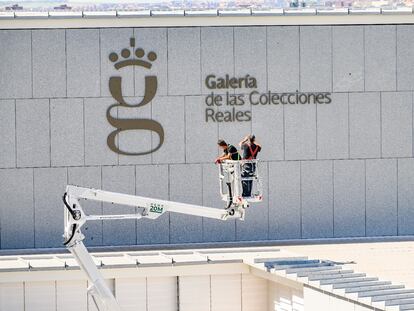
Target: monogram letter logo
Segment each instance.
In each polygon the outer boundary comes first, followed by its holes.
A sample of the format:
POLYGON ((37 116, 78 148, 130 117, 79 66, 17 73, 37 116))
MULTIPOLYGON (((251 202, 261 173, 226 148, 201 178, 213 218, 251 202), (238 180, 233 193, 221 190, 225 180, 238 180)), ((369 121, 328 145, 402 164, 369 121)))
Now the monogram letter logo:
MULTIPOLYGON (((122 119, 111 116, 111 110, 116 107, 136 108, 144 106, 151 102, 155 95, 157 90, 157 76, 145 76, 145 91, 143 99, 140 102, 130 103, 126 101, 122 93, 122 77, 117 76, 110 77, 109 82, 110 93, 117 103, 110 106, 107 110, 106 114, 108 122, 116 129, 107 137, 107 143, 110 149, 118 154, 129 155, 144 155, 154 152, 160 148, 164 141, 164 131, 160 123, 154 120, 148 119, 122 119), (156 147, 145 151, 137 152, 122 150, 115 142, 116 136, 123 131, 129 131, 132 130, 145 130, 157 133, 159 137, 159 142, 156 147)), ((152 67, 152 63, 156 60, 157 56, 155 52, 150 52, 146 55, 148 60, 144 60, 145 53, 143 49, 137 48, 134 52, 135 43, 135 39, 131 37, 130 42, 131 49, 124 48, 121 52, 122 60, 119 60, 118 53, 111 53, 109 56, 110 61, 114 63, 114 67, 118 70, 128 66, 137 66, 149 69, 152 67), (136 55, 131 57, 131 51, 136 55)))

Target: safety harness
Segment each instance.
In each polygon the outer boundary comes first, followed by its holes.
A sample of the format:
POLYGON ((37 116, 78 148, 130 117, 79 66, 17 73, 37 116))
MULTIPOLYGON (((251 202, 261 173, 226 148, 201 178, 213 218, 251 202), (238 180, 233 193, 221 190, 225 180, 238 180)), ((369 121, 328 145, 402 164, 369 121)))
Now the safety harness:
POLYGON ((250 151, 250 155, 247 159, 246 157, 246 160, 250 160, 254 159, 258 151, 259 147, 260 146, 254 145, 256 146, 255 150, 253 150, 251 144, 248 144, 248 146, 250 151))

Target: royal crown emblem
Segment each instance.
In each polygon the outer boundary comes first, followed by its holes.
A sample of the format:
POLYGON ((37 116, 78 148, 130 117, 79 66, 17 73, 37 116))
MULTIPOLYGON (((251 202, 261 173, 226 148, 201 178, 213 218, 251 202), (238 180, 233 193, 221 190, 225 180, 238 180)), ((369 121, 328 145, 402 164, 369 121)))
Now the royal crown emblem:
POLYGON ((132 49, 126 48, 123 49, 120 54, 123 59, 120 60, 120 58, 118 54, 114 52, 110 53, 109 60, 114 63, 114 66, 117 70, 127 66, 141 66, 149 69, 152 67, 152 63, 157 59, 157 54, 151 50, 146 56, 147 60, 144 59, 145 53, 144 49, 140 48, 135 48, 135 39, 131 37, 130 42, 130 48, 132 49), (131 57, 132 54, 132 59, 131 57))

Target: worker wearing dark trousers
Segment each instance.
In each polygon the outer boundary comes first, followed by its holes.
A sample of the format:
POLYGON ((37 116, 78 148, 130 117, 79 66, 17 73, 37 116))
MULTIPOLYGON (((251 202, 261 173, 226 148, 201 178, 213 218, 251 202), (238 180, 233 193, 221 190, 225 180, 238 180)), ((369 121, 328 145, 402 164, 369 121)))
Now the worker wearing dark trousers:
MULTIPOLYGON (((247 135, 239 144, 241 149, 242 155, 242 160, 252 160, 257 158, 257 154, 261 151, 261 145, 255 142, 255 135, 247 135)), ((246 178, 250 178, 255 175, 256 167, 255 163, 244 163, 242 167, 242 171, 241 176, 246 178)), ((243 193, 242 196, 245 197, 251 197, 252 188, 253 180, 246 180, 242 182, 243 193)))
MULTIPOLYGON (((219 139, 217 143, 219 148, 223 151, 223 154, 217 158, 216 157, 215 163, 218 164, 224 161, 229 160, 238 161, 242 158, 241 157, 237 149, 237 148, 230 144, 227 144, 224 140, 220 139, 219 139)), ((233 201, 233 190, 231 186, 232 181, 234 172, 230 172, 226 171, 225 178, 225 182, 228 188, 228 192, 229 200, 227 208, 231 208, 233 201)))

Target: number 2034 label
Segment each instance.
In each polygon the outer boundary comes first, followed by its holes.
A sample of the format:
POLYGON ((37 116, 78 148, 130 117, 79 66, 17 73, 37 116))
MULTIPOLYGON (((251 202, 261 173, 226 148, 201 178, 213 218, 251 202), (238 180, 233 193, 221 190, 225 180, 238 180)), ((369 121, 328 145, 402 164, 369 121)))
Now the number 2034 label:
POLYGON ((164 209, 164 206, 162 204, 156 203, 150 203, 149 206, 149 211, 155 213, 163 213, 164 209))

